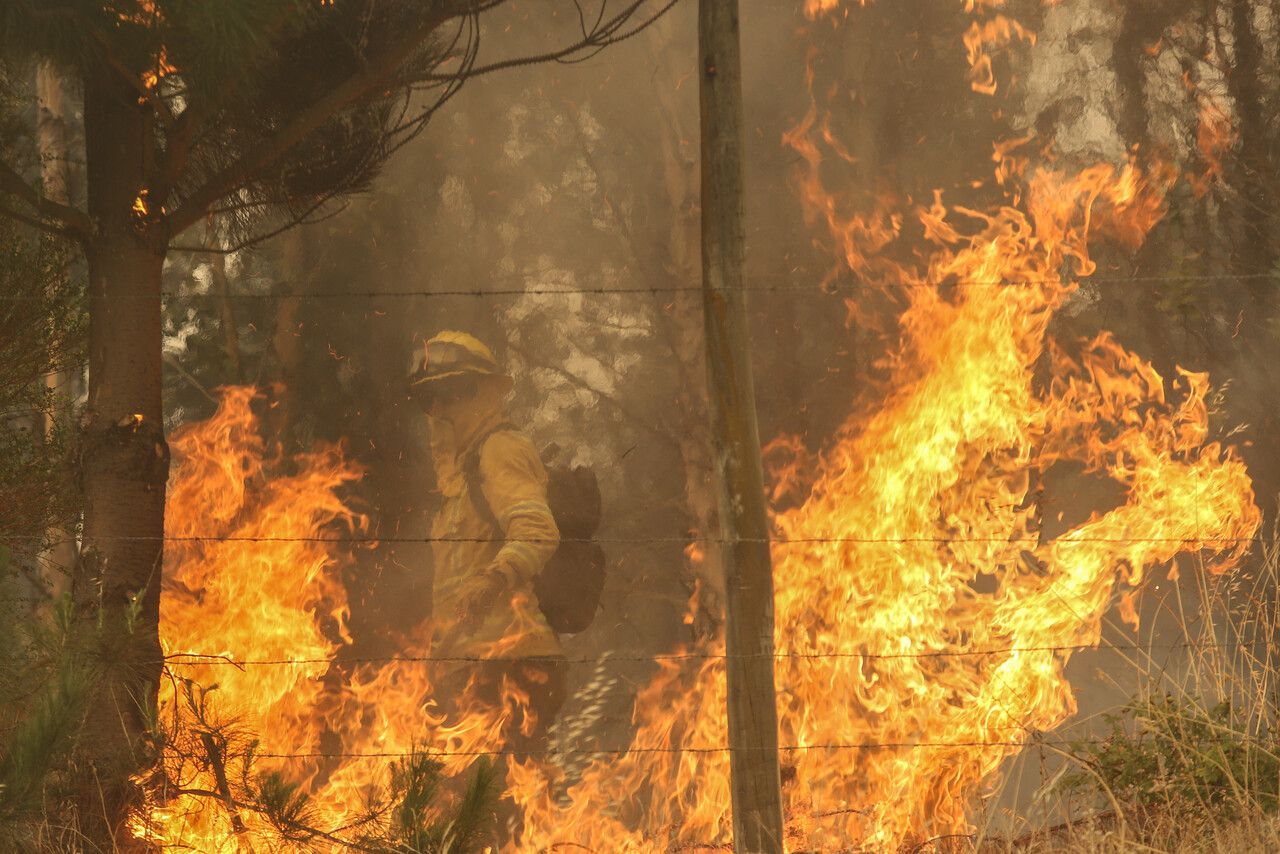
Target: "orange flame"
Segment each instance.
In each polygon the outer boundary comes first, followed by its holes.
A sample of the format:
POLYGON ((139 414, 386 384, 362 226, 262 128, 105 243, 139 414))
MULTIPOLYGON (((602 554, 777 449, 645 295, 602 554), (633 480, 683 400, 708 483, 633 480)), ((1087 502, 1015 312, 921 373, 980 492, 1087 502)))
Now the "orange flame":
MULTIPOLYGON (((827 850, 857 845, 883 851, 928 836, 967 830, 966 810, 1000 765, 1035 733, 1058 726, 1076 707, 1063 672, 1072 647, 1098 643, 1102 618, 1117 593, 1140 584, 1146 571, 1183 553, 1216 552, 1218 570, 1235 564, 1260 523, 1248 476, 1235 452, 1208 441, 1207 377, 1183 372, 1180 400, 1167 401, 1162 377, 1104 333, 1069 356, 1064 348, 1051 348, 1054 380, 1040 393, 1032 383, 1051 317, 1076 288, 1060 271, 1071 265, 1083 276, 1093 271, 1086 245, 1092 229, 1123 235, 1155 223, 1160 193, 1132 170, 1099 166, 1074 175, 1041 170, 1031 178, 1025 211, 1009 207, 988 215, 965 211, 983 226, 964 235, 938 203, 921 215, 945 245, 922 272, 899 271, 910 298, 889 392, 872 418, 851 422, 824 456, 806 502, 774 516, 782 541, 775 548, 777 683, 786 798, 789 848, 827 850), (1125 501, 1053 538, 1042 530, 1031 488, 1039 472, 1069 459, 1118 483, 1125 501), (957 282, 951 295, 930 283, 957 282)), ((691 675, 668 663, 635 703, 636 753, 592 765, 559 808, 532 773, 520 780, 533 847, 572 843, 638 851, 723 841, 729 833, 728 764, 723 753, 699 751, 725 744, 723 666, 714 657, 691 675)))
MULTIPOLYGON (((972 90, 989 96, 995 94, 998 88, 992 64, 991 49, 1003 49, 1018 40, 1034 45, 1036 35, 1017 21, 1001 13, 994 13, 988 18, 973 21, 962 37, 970 70, 968 76, 972 90)), ((804 0, 804 13, 808 19, 814 20, 841 9, 841 0, 804 0)), ((980 16, 990 10, 1005 8, 1006 0, 961 0, 964 13, 980 16)), ((857 0, 858 6, 866 6, 869 0, 857 0)))
MULTIPOLYGON (((814 20, 825 14, 833 12, 839 9, 841 4, 841 0, 804 0, 804 13, 810 20, 814 20)), ((860 6, 865 6, 868 0, 856 0, 860 6)))
POLYGON ((1000 13, 982 22, 973 21, 962 38, 970 68, 968 78, 973 91, 988 95, 994 95, 998 88, 990 53, 991 48, 1003 48, 1016 41, 1023 41, 1034 45, 1036 35, 1014 20, 1000 13))
MULTIPOLYGON (((229 387, 212 419, 183 429, 171 441, 178 463, 171 483, 166 533, 173 540, 166 552, 160 635, 174 678, 162 682, 158 717, 181 737, 167 744, 159 781, 148 781, 152 802, 134 821, 136 835, 153 843, 209 852, 246 850, 280 838, 266 818, 253 811, 217 809, 209 800, 227 794, 205 746, 191 734, 231 731, 237 740, 218 749, 227 776, 243 785, 274 771, 309 795, 308 824, 323 830, 345 827, 368 814, 369 804, 386 790, 390 756, 442 751, 447 772, 456 775, 472 763, 471 751, 492 747, 509 711, 486 710, 449 722, 430 699, 433 673, 422 662, 401 660, 360 665, 342 679, 334 671, 335 657, 350 640, 346 628, 349 606, 339 574, 350 548, 333 543, 348 531, 364 531, 365 522, 339 495, 362 474, 334 445, 295 456, 288 475, 283 460, 269 458, 251 407, 255 390, 229 387)), ((429 626, 423 626, 423 637, 406 639, 405 657, 430 655, 429 626)))
MULTIPOLYGON (((980 228, 962 229, 938 197, 915 212, 934 251, 924 270, 895 264, 885 250, 902 235, 902 217, 888 197, 878 198, 870 215, 822 185, 822 146, 843 157, 814 99, 809 111, 785 139, 803 158, 799 190, 808 222, 826 227, 839 263, 870 289, 901 291, 907 301, 884 400, 871 417, 852 417, 806 481, 808 500, 774 517, 782 541, 775 548, 777 684, 789 849, 894 848, 918 839, 968 830, 967 811, 1002 763, 1036 733, 1060 725, 1076 708, 1064 671, 1072 649, 1098 643, 1102 618, 1115 598, 1130 621, 1134 593, 1148 570, 1183 554, 1216 553, 1218 572, 1237 563, 1260 523, 1249 477, 1236 453, 1208 440, 1207 376, 1180 372, 1180 398, 1168 401, 1163 377, 1105 333, 1069 353, 1046 338, 1050 319, 1095 267, 1087 249, 1094 232, 1136 246, 1162 215, 1171 174, 1162 164, 1145 177, 1134 167, 1096 166, 1074 175, 1042 169, 1025 178, 1028 159, 1014 154, 1030 137, 995 146, 997 177, 1014 201, 991 213, 956 210, 980 228), (1068 460, 1115 482, 1125 495, 1123 502, 1052 537, 1040 522, 1034 482, 1052 465, 1068 460), (1038 391, 1032 377, 1043 354, 1050 357, 1053 381, 1038 391)), ((712 655, 692 674, 667 661, 635 703, 633 753, 592 764, 557 805, 544 780, 531 772, 518 780, 531 848, 563 843, 631 852, 725 843, 731 830, 725 745, 723 665, 712 655)), ((776 488, 789 493, 799 479, 793 441, 779 440, 776 488)))
POLYGON ((1203 168, 1199 174, 1191 174, 1187 176, 1196 198, 1203 198, 1224 173, 1223 157, 1235 144, 1238 138, 1229 111, 1220 98, 1208 91, 1198 88, 1187 79, 1184 83, 1195 92, 1199 114, 1196 135, 1196 145, 1203 168))

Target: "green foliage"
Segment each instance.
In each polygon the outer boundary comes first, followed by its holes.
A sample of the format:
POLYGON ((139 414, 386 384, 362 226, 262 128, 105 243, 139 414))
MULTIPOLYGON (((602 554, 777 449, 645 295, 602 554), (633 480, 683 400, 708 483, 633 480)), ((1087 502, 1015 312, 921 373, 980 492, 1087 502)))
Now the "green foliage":
POLYGON ((446 779, 441 764, 428 756, 415 754, 389 766, 387 784, 373 789, 364 805, 340 828, 328 827, 306 788, 285 771, 262 768, 257 737, 232 718, 218 716, 216 685, 205 687, 192 680, 173 676, 179 688, 179 705, 175 713, 158 716, 155 742, 163 745, 163 762, 149 788, 158 795, 191 786, 180 783, 205 775, 207 789, 200 790, 200 809, 224 810, 233 826, 245 827, 250 814, 266 820, 267 831, 260 820, 254 823, 253 840, 269 849, 331 850, 336 847, 373 854, 479 854, 493 836, 496 806, 501 793, 500 772, 488 759, 479 759, 465 778, 446 779))
MULTIPOLYGON (((51 617, 38 615, 32 605, 47 594, 48 578, 38 559, 56 526, 72 530, 77 498, 68 464, 75 420, 66 390, 47 388, 46 378, 58 372, 78 373, 86 333, 82 288, 68 273, 69 257, 62 248, 7 219, 0 219, 0 404, 0 650, 0 850, 29 850, 51 814, 60 815, 67 759, 87 701, 91 678, 85 666, 68 651, 72 607, 67 597, 52 602, 51 617)), ((11 107, 16 94, 3 85, 8 78, 0 73, 0 107, 11 107)))
POLYGON ((1221 814, 1233 817, 1254 810, 1274 812, 1280 804, 1280 748, 1271 732, 1247 733, 1227 701, 1206 708, 1165 695, 1132 703, 1117 714, 1106 717, 1113 731, 1105 741, 1076 744, 1074 753, 1097 774, 1076 773, 1063 778, 1066 788, 1079 792, 1094 790, 1100 781, 1122 804, 1142 807, 1211 806, 1221 814))
POLYGON ((399 803, 394 811, 393 828, 402 839, 413 839, 419 836, 425 824, 428 809, 439 791, 441 780, 441 764, 422 758, 395 764, 392 770, 392 790, 399 798, 399 803))
POLYGON ((46 388, 45 377, 58 371, 76 370, 82 359, 86 328, 81 287, 67 278, 68 256, 49 241, 33 241, 25 237, 12 221, 0 219, 0 309, 0 427, 0 539, 18 554, 32 555, 45 547, 41 539, 53 524, 66 521, 74 510, 75 498, 65 462, 74 428, 72 414, 57 390, 46 388), (46 423, 53 429, 45 436, 46 423))
POLYGON ((317 834, 311 828, 314 823, 309 797, 298 784, 289 781, 278 772, 270 772, 259 776, 253 795, 259 808, 284 839, 295 842, 305 842, 317 834))
POLYGON ((43 786, 56 764, 68 754, 84 705, 90 680, 82 668, 69 663, 57 673, 52 685, 42 692, 31 712, 8 738, 4 755, 0 757, 0 815, 8 816, 38 810, 41 804, 43 786))
POLYGON ((485 833, 494 818, 497 802, 500 795, 499 775, 495 766, 485 757, 476 762, 472 780, 454 815, 445 825, 446 830, 441 850, 463 854, 480 850, 485 833))
POLYGON ((434 31, 447 20, 466 15, 462 5, 401 0, 324 3, 311 0, 151 0, 145 4, 135 0, 16 0, 0 5, 0 39, 7 61, 27 71, 39 60, 51 60, 90 82, 105 83, 127 93, 130 84, 154 113, 160 151, 176 155, 169 197, 153 200, 172 212, 203 188, 216 186, 214 198, 204 197, 195 207, 201 209, 227 194, 236 194, 224 220, 234 239, 261 225, 265 214, 302 215, 334 195, 364 189, 395 146, 422 128, 427 116, 407 109, 411 86, 431 85, 430 76, 453 55, 447 42, 457 27, 434 31), (308 129, 289 145, 287 155, 240 169, 270 139, 347 82, 383 62, 378 76, 345 101, 321 108, 306 122, 308 129))
MULTIPOLYGON (((347 843, 351 849, 379 854, 477 854, 484 849, 492 830, 500 790, 498 770, 487 758, 476 761, 466 789, 450 808, 442 795, 447 787, 440 763, 425 756, 413 756, 392 766, 387 800, 372 805, 366 817, 355 823, 363 827, 363 834, 347 843)), ((320 827, 306 791, 277 772, 261 773, 246 794, 245 805, 265 816, 283 840, 298 844, 336 842, 341 837, 320 827)))
POLYGON ((442 787, 441 764, 425 756, 414 756, 392 766, 391 796, 394 806, 388 831, 382 838, 366 840, 370 848, 401 854, 469 854, 482 850, 486 834, 491 828, 500 791, 498 769, 485 757, 476 761, 469 785, 451 813, 440 810, 438 802, 442 787))
POLYGON ((90 672, 72 653, 68 643, 72 619, 71 599, 65 596, 55 605, 52 626, 33 622, 29 617, 10 639, 9 655, 0 666, 0 707, 6 712, 6 725, 0 735, 0 850, 34 850, 36 839, 48 823, 51 815, 63 815, 67 787, 66 764, 93 685, 90 672))
POLYGON ((66 597, 52 603, 52 620, 37 615, 32 605, 44 595, 49 581, 37 560, 55 526, 71 529, 77 502, 68 462, 75 421, 65 390, 47 388, 45 378, 59 371, 78 372, 86 332, 81 288, 67 275, 69 258, 60 248, 6 219, 0 221, 0 398, 0 646, 4 653, 0 658, 0 849, 28 850, 38 828, 47 822, 49 805, 60 802, 66 760, 83 713, 91 679, 84 665, 68 652, 71 607, 66 597))
POLYGON ((49 57, 70 67, 96 61, 146 69, 156 63, 162 45, 168 57, 176 52, 198 81, 221 73, 232 86, 240 76, 249 76, 260 70, 247 58, 266 47, 270 34, 309 6, 299 0, 224 0, 215 4, 194 0, 159 0, 146 4, 133 0, 18 0, 0 5, 0 40, 35 57, 49 57))

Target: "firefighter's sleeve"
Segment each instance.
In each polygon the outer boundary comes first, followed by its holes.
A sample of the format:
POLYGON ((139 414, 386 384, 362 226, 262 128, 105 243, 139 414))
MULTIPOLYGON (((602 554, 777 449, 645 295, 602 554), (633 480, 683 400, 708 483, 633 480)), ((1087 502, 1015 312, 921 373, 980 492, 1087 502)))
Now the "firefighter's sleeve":
POLYGON ((535 447, 528 437, 514 431, 495 434, 485 443, 480 461, 481 484, 486 498, 503 532, 505 541, 494 559, 492 568, 503 574, 512 586, 528 586, 558 547, 560 535, 547 502, 547 474, 535 447))

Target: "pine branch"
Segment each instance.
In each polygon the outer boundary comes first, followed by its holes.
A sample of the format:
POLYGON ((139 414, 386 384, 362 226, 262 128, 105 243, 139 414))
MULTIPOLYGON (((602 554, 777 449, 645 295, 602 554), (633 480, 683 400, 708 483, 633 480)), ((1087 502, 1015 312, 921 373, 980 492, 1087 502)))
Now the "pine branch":
POLYGON ((121 80, 135 90, 141 99, 150 104, 156 112, 162 124, 167 127, 173 124, 174 116, 168 105, 160 97, 155 88, 149 89, 119 56, 109 34, 99 27, 96 22, 75 8, 47 8, 33 7, 28 3, 20 2, 19 7, 32 18, 62 18, 72 22, 74 26, 87 33, 92 41, 102 52, 102 56, 108 66, 120 76, 121 80))
MULTIPOLYGON (((585 32, 582 38, 570 45, 540 54, 512 58, 470 68, 462 75, 463 79, 469 79, 508 69, 551 62, 566 64, 576 64, 589 59, 607 47, 626 40, 645 31, 681 0, 668 0, 650 17, 629 30, 621 30, 649 0, 633 0, 627 6, 606 21, 598 20, 591 32, 585 32)), ((443 82, 456 78, 452 75, 432 75, 423 79, 432 82, 443 82)))
MULTIPOLYGON (((205 217, 215 203, 254 181, 341 112, 381 92, 391 85, 404 85, 404 81, 396 82, 397 71, 447 22, 457 19, 470 20, 503 4, 507 0, 473 0, 469 2, 450 2, 437 4, 399 45, 384 52, 302 111, 274 135, 207 179, 203 185, 189 193, 168 217, 171 234, 177 235, 205 217)), ((624 29, 649 0, 630 0, 620 11, 604 19, 604 5, 593 29, 567 46, 543 53, 505 60, 478 67, 474 65, 474 54, 471 50, 460 66, 449 73, 419 75, 417 83, 446 84, 446 92, 436 105, 389 131, 387 138, 410 137, 424 126, 426 119, 467 79, 505 69, 549 62, 573 63, 587 59, 606 47, 640 33, 673 7, 680 0, 666 0, 654 14, 629 29, 624 29)), ((176 184, 180 170, 171 164, 166 172, 168 181, 176 184)), ((440 53, 440 64, 453 55, 448 48, 440 53)), ((180 159, 185 159, 186 152, 180 152, 180 159)))
MULTIPOLYGON (((321 839, 334 844, 341 850, 350 850, 364 852, 368 854, 385 854, 385 849, 372 847, 363 844, 357 840, 347 839, 304 823, 294 822, 291 829, 301 835, 311 838, 321 839)), ((198 788, 184 787, 172 791, 175 796, 190 796, 210 799, 228 805, 221 792, 198 788)), ((231 800, 229 806, 236 809, 257 813, 271 820, 270 811, 261 804, 240 800, 231 800)))
POLYGON ((0 760, 0 814, 12 815, 32 808, 39 804, 42 789, 53 766, 64 757, 71 744, 86 700, 89 678, 82 669, 65 662, 33 712, 10 737, 6 753, 0 760))
POLYGON ((206 752, 206 756, 214 772, 217 790, 227 807, 231 820, 233 831, 237 834, 242 834, 246 830, 243 820, 236 808, 234 799, 231 792, 222 755, 213 731, 200 732, 200 738, 206 752))
POLYGON ((441 26, 457 14, 453 9, 430 15, 403 41, 301 112, 275 135, 208 179, 201 187, 193 191, 168 217, 172 234, 178 234, 202 219, 212 205, 254 179, 337 114, 385 86, 402 64, 424 45, 441 26))
POLYGON ((331 219, 346 210, 346 204, 321 216, 312 216, 335 196, 337 192, 327 194, 297 215, 288 217, 285 223, 267 232, 259 234, 230 246, 219 246, 170 244, 168 248, 172 251, 221 255, 230 255, 264 242, 298 225, 311 225, 331 219))
POLYGON ((6 207, 0 205, 0 217, 5 217, 45 232, 70 239, 74 239, 74 235, 65 228, 34 217, 23 214, 6 207))
POLYGON ((475 774, 455 814, 448 838, 451 843, 450 849, 465 852, 478 851, 486 829, 493 819, 501 792, 498 770, 485 756, 475 762, 475 774))
POLYGON ((19 173, 6 163, 0 160, 0 193, 17 199, 35 212, 37 217, 33 219, 7 208, 0 208, 0 214, 66 237, 86 242, 92 233, 92 224, 87 214, 73 207, 59 203, 45 197, 21 177, 19 173))

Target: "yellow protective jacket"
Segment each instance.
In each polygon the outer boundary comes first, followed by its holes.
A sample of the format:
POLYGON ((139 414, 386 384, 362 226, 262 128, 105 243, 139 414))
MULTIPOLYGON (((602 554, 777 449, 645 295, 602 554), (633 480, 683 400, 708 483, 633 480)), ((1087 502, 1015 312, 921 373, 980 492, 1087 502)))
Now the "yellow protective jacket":
POLYGON ((547 475, 534 443, 521 432, 510 429, 493 430, 503 421, 501 411, 481 417, 463 436, 456 436, 448 424, 433 422, 432 453, 443 502, 432 525, 434 570, 433 609, 438 624, 452 621, 459 599, 468 586, 492 569, 506 577, 509 587, 483 619, 462 633, 458 629, 446 630, 443 644, 451 655, 520 657, 562 655, 561 645, 540 611, 532 582, 559 544, 559 533, 546 501, 547 475), (463 462, 483 440, 478 469, 484 496, 502 531, 497 533, 469 495, 463 462))

